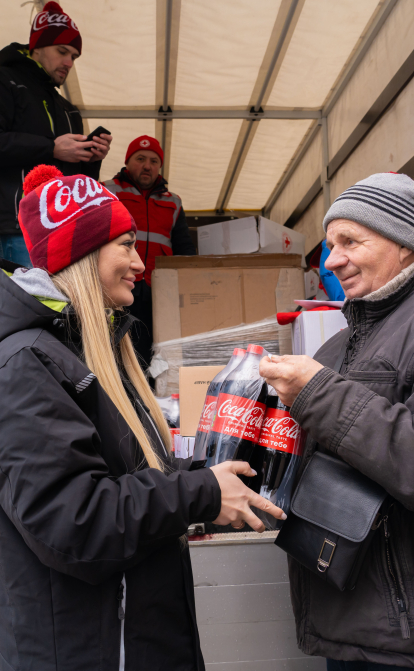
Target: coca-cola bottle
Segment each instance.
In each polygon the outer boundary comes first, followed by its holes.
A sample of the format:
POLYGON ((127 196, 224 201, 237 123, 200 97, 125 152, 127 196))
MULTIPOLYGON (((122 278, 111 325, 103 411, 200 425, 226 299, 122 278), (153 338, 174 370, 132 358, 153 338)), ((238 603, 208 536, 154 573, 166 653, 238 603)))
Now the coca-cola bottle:
POLYGON ((170 428, 176 429, 180 429, 180 415, 179 398, 179 394, 171 394, 171 402, 169 405, 168 411, 165 415, 167 423, 170 428))
MULTIPOLYGON (((306 434, 291 416, 288 407, 282 403, 273 388, 269 386, 269 392, 266 402, 266 411, 259 440, 259 444, 264 451, 262 459, 260 495, 267 499, 280 508, 287 514, 289 511, 293 484, 301 458, 306 434)), ((256 509, 254 511, 269 529, 279 529, 281 522, 264 512, 256 509)))
POLYGON ((239 460, 250 461, 254 448, 258 441, 266 407, 267 385, 259 373, 259 366, 263 353, 263 347, 250 344, 247 349, 247 353, 240 363, 227 377, 223 383, 218 397, 215 416, 207 439, 206 454, 208 467, 228 460, 239 460))
POLYGON ((207 439, 212 422, 215 416, 215 412, 218 396, 223 382, 227 377, 239 364, 247 352, 240 348, 235 348, 232 356, 224 369, 217 374, 210 383, 207 392, 197 431, 195 438, 193 459, 192 462, 192 470, 203 467, 206 462, 206 453, 207 439))

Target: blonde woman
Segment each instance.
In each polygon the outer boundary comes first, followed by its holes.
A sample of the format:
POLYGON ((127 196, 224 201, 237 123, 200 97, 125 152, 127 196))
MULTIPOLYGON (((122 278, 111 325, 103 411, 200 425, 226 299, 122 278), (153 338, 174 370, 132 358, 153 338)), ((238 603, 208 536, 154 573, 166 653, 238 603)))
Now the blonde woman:
POLYGON ((188 548, 182 537, 191 521, 208 520, 240 527, 246 522, 259 531, 264 528, 248 507, 252 503, 282 518, 283 513, 244 486, 236 474, 253 475, 247 463, 229 463, 191 473, 170 456, 170 433, 137 361, 128 335, 131 319, 121 307, 131 305, 135 275, 145 269, 135 250, 135 223, 118 199, 91 178, 79 175, 65 178, 53 168, 40 166, 26 177, 19 219, 34 269, 0 273, 0 668, 23 671, 190 671, 204 669, 196 623, 192 575, 188 548))

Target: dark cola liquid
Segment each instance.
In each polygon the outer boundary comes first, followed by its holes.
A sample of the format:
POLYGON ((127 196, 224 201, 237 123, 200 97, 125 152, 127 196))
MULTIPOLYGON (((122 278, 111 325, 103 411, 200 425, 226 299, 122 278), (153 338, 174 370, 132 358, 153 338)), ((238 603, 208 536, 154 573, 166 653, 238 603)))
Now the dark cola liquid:
POLYGON ((222 381, 214 382, 214 380, 210 383, 207 394, 195 439, 192 466, 193 469, 198 468, 203 468, 206 464, 207 441, 211 424, 214 418, 215 411, 215 407, 222 383, 222 381))
MULTIPOLYGON (((251 462, 257 443, 257 439, 243 438, 218 431, 210 431, 206 448, 207 467, 229 460, 241 460, 251 462)), ((225 395, 239 399, 248 399, 246 392, 251 384, 251 381, 241 380, 230 380, 224 382, 220 390, 220 396, 225 395)), ((256 404, 265 404, 267 393, 267 385, 263 382, 256 404)), ((236 399, 231 407, 238 403, 236 399)), ((251 479, 246 478, 246 483, 251 479)), ((230 405, 230 397, 228 403, 230 405)), ((216 415, 218 410, 216 407, 216 415)))
MULTIPOLYGON (((290 504, 294 480, 302 456, 305 434, 289 413, 289 408, 281 403, 278 397, 269 395, 266 402, 267 409, 258 445, 262 448, 262 462, 260 466, 260 487, 257 491, 262 496, 281 508, 287 514, 290 509, 290 504)), ((279 522, 264 513, 259 517, 271 528, 280 528, 279 522)))

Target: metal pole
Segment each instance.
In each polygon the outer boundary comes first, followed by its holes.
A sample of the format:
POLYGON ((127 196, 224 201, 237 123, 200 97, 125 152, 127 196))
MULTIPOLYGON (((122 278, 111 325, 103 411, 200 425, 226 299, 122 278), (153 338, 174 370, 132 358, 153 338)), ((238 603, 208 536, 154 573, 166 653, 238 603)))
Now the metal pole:
POLYGON ((272 75, 285 41, 289 29, 297 7, 299 0, 292 0, 287 16, 280 35, 273 55, 271 63, 268 70, 260 92, 256 103, 254 107, 255 111, 259 111, 262 102, 272 75))
POLYGON ((326 213, 330 207, 331 203, 330 190, 330 182, 328 176, 329 154, 328 131, 327 117, 323 116, 319 123, 320 123, 322 130, 322 182, 324 202, 324 213, 326 213))

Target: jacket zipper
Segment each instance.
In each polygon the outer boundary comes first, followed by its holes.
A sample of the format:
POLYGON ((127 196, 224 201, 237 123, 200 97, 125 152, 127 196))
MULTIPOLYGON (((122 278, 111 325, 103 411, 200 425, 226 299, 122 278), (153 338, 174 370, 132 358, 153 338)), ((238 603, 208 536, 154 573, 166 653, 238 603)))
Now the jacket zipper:
POLYGON ((54 125, 54 123, 51 115, 48 109, 47 101, 45 100, 43 100, 44 107, 49 119, 50 126, 51 126, 52 133, 55 134, 54 125))
POLYGON ((73 133, 71 124, 69 115, 67 111, 65 109, 65 112, 67 119, 69 127, 69 132, 72 134, 73 133))
MULTIPOLYGON (((18 209, 17 202, 20 186, 18 186, 15 193, 15 199, 14 197, 15 207, 15 216, 17 222, 18 220, 18 209)), ((23 187, 24 177, 25 179, 24 170, 23 168, 21 174, 22 183, 22 187, 23 187)), ((23 192, 22 195, 21 197, 23 197, 23 192)))
POLYGON ((402 639, 406 640, 410 638, 410 629, 408 619, 407 609, 397 577, 392 558, 390 548, 390 533, 388 525, 388 514, 383 519, 383 524, 386 548, 386 554, 388 570, 392 578, 395 589, 397 603, 398 607, 400 624, 402 635, 402 639))
POLYGON ((121 622, 120 646, 119 667, 119 671, 124 671, 125 667, 125 647, 124 632, 125 618, 126 596, 126 587, 125 574, 123 574, 123 577, 118 589, 117 597, 118 603, 118 617, 121 622))

